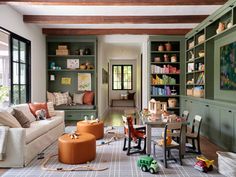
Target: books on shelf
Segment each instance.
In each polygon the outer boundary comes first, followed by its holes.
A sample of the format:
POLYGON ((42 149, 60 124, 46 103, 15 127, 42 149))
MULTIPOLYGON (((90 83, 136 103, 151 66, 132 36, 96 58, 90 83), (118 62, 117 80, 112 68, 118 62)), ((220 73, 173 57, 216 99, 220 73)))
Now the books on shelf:
POLYGON ((152 86, 151 93, 152 95, 156 96, 160 95, 161 96, 167 96, 171 95, 171 90, 169 86, 164 86, 164 88, 163 88, 152 86))
POLYGON ((203 71, 198 77, 196 84, 204 84, 205 82, 205 76, 203 71))
POLYGON ((163 65, 163 67, 155 65, 151 65, 151 73, 154 74, 179 74, 180 72, 179 68, 178 70, 177 67, 174 67, 170 65, 163 65))

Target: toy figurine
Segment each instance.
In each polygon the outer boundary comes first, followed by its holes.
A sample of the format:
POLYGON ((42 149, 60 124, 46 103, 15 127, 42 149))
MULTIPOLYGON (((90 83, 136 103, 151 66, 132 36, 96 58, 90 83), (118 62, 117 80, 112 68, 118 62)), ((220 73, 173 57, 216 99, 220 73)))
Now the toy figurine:
POLYGON ((202 156, 197 156, 197 161, 194 166, 194 168, 200 171, 207 173, 208 171, 212 171, 213 170, 213 166, 214 160, 208 160, 206 157, 202 156))
POLYGON ((137 166, 141 168, 140 169, 144 172, 145 172, 149 171, 152 174, 157 173, 159 169, 159 167, 156 160, 155 160, 151 157, 149 156, 151 155, 146 155, 148 156, 143 156, 139 158, 137 162, 137 166))

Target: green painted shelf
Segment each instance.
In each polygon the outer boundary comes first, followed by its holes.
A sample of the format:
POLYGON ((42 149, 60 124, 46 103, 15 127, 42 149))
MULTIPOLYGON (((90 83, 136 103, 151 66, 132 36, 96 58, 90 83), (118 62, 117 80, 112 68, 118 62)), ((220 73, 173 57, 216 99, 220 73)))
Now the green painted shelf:
POLYGON ((180 51, 151 51, 152 54, 167 54, 180 53, 180 51))
POLYGON ((181 95, 151 95, 151 97, 179 97, 181 95))
POLYGON ((151 75, 181 75, 178 73, 151 73, 151 75))
POLYGON ((150 84, 153 86, 180 86, 180 84, 150 84))
POLYGON ((48 57, 60 58, 71 57, 75 57, 86 58, 95 57, 95 55, 48 55, 48 57))
POLYGON ((151 62, 151 64, 180 64, 180 62, 151 62))
POLYGON ((95 72, 95 70, 88 70, 74 69, 64 69, 58 70, 48 69, 49 72, 95 72))

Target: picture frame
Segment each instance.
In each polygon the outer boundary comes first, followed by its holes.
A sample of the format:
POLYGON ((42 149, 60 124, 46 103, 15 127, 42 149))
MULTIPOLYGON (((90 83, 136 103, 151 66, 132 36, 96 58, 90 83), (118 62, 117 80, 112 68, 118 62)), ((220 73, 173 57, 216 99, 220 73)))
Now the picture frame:
POLYGON ((103 84, 107 84, 108 82, 108 77, 109 79, 108 73, 103 67, 102 72, 102 82, 103 84))
POLYGON ((80 64, 78 63, 80 63, 79 60, 80 59, 67 59, 67 68, 70 69, 76 69, 80 67, 80 64))
POLYGON ((236 41, 222 46, 220 48, 220 89, 223 90, 236 90, 236 41))
POLYGON ((92 89, 91 77, 91 73, 78 73, 78 91, 91 91, 92 89))
POLYGON ((61 80, 61 84, 64 85, 71 85, 71 78, 67 77, 62 77, 61 80))

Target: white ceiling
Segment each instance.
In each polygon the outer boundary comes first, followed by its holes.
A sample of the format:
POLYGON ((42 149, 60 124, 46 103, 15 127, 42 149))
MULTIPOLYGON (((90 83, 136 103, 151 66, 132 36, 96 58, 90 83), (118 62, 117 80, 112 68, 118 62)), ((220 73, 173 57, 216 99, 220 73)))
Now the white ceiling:
MULTIPOLYGON (((194 6, 78 6, 46 5, 40 5, 13 3, 9 3, 9 5, 19 12, 24 15, 72 15, 83 16, 87 15, 92 16, 132 16, 155 16, 186 15, 209 15, 222 6, 219 5, 212 5, 208 6, 204 5, 194 6)), ((152 29, 164 29, 181 28, 179 29, 186 28, 193 28, 197 25, 196 23, 176 24, 123 24, 125 23, 119 24, 120 23, 114 24, 52 24, 47 24, 41 23, 43 24, 38 25, 43 28, 84 28, 88 29, 101 28, 129 28, 152 29)))

